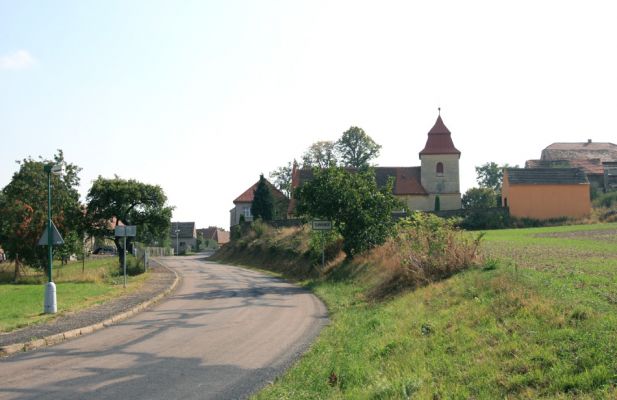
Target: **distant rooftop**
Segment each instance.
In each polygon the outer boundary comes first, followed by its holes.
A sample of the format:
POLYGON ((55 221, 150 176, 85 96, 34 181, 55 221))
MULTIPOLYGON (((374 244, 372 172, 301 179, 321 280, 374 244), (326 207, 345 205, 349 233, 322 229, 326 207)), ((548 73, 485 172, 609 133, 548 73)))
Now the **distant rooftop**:
POLYGON ((589 183, 585 174, 580 168, 507 168, 506 171, 509 184, 584 184, 589 183))
POLYGON ((617 145, 609 142, 593 142, 590 138, 587 142, 565 143, 560 142, 551 144, 542 151, 541 160, 570 160, 593 159, 599 159, 603 162, 610 161, 617 161, 617 145))
POLYGON ((178 234, 178 238, 195 238, 196 236, 195 226, 195 222, 171 222, 171 237, 174 238, 176 237, 176 231, 179 230, 178 234))

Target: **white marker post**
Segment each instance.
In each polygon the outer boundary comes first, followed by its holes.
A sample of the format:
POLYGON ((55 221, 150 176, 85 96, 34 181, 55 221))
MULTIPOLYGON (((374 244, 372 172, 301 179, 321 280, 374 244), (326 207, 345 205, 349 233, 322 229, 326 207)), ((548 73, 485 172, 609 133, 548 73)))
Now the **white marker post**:
POLYGON ((126 237, 129 236, 133 237, 136 236, 136 226, 127 225, 115 226, 115 237, 123 237, 123 247, 122 251, 124 252, 123 257, 123 262, 124 284, 124 288, 126 288, 127 279, 126 266, 126 237))

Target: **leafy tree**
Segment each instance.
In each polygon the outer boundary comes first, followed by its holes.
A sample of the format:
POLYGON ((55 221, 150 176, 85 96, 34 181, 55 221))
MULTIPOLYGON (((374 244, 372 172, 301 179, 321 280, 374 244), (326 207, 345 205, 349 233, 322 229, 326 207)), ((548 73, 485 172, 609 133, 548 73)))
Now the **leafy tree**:
MULTIPOLYGON (((47 251, 45 247, 36 245, 45 228, 47 221, 47 211, 48 181, 44 166, 53 163, 64 163, 64 156, 62 150, 57 151, 52 160, 43 159, 35 160, 29 157, 18 162, 19 169, 13 176, 10 183, 2 189, 2 194, 0 198, 0 239, 9 259, 13 260, 17 257, 31 266, 43 268, 47 266, 47 251)), ((51 175, 52 191, 52 218, 54 223, 63 237, 68 237, 69 232, 76 232, 81 236, 83 214, 78 194, 79 179, 78 174, 81 169, 77 165, 65 163, 65 174, 61 176, 51 175)))
POLYGON ((341 138, 337 141, 335 146, 340 156, 342 165, 346 167, 362 168, 368 166, 370 161, 378 156, 381 146, 374 141, 365 131, 360 128, 351 126, 348 130, 343 133, 341 138))
MULTIPOLYGON (((125 225, 137 225, 137 240, 147 243, 163 242, 169 239, 170 234, 172 207, 166 204, 167 198, 160 186, 146 184, 133 180, 127 180, 116 177, 109 179, 99 176, 94 182, 87 195, 87 213, 90 233, 98 237, 106 237, 114 240, 121 264, 124 258, 121 238, 114 237, 114 228, 121 223, 125 225)), ((127 238, 127 248, 131 248, 133 238, 127 238)))
POLYGON ((462 198, 462 202, 463 208, 468 209, 479 209, 496 207, 500 204, 500 200, 496 191, 492 188, 470 188, 463 194, 462 198))
POLYGON ((289 198, 291 193, 292 177, 292 163, 288 162, 286 165, 279 167, 273 171, 270 172, 269 176, 275 186, 280 190, 289 198))
POLYGON ((476 179, 478 183, 481 188, 492 188, 495 192, 500 192, 502 184, 503 178, 503 167, 500 167, 497 163, 493 162, 488 162, 480 166, 475 167, 477 177, 476 179))
POLYGON ((326 168, 335 166, 339 163, 336 154, 336 150, 335 143, 331 141, 319 141, 312 144, 302 156, 303 168, 326 168))
POLYGON ((272 194, 262 173, 254 193, 254 198, 251 207, 251 213, 255 219, 260 218, 266 221, 272 220, 274 212, 274 202, 272 194))
POLYGON ((383 243, 389 235, 393 232, 394 222, 391 216, 393 210, 402 206, 392 193, 393 182, 391 178, 385 187, 378 188, 373 170, 366 170, 355 172, 350 172, 341 167, 318 170, 315 171, 314 179, 306 183, 297 190, 298 208, 299 214, 314 218, 320 218, 332 220, 335 228, 344 240, 343 249, 349 258, 357 254, 383 243))

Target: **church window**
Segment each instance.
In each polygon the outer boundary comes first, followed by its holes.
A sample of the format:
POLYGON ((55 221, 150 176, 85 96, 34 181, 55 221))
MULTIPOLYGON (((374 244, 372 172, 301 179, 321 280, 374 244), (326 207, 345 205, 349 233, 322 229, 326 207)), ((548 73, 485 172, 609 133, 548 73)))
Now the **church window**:
POLYGON ((438 162, 436 166, 436 172, 437 176, 443 176, 444 172, 444 168, 443 163, 439 162, 438 162))

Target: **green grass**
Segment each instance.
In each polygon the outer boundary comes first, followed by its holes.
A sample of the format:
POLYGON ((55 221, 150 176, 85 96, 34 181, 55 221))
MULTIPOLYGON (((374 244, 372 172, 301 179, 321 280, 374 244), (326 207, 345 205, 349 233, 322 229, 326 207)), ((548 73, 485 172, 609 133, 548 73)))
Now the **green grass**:
MULTIPOLYGON (((81 262, 74 262, 64 266, 54 265, 54 281, 57 287, 58 315, 43 314, 44 284, 47 280, 42 272, 26 268, 24 276, 17 283, 0 283, 0 332, 6 332, 26 326, 45 322, 67 312, 74 312, 103 302, 135 290, 141 286, 147 277, 147 273, 129 278, 127 288, 123 289, 123 277, 117 273, 117 257, 87 260, 83 274, 81 262)), ((13 278, 12 266, 4 264, 0 274, 3 282, 13 278)))
POLYGON ((360 275, 346 280, 344 271, 327 279, 314 279, 304 283, 328 304, 331 323, 301 360, 283 376, 256 395, 255 399, 401 399, 408 398, 431 399, 538 399, 612 399, 617 397, 617 224, 605 224, 512 230, 492 231, 485 236, 484 250, 489 258, 486 268, 474 269, 384 302, 370 302, 365 295, 367 280, 360 275))

